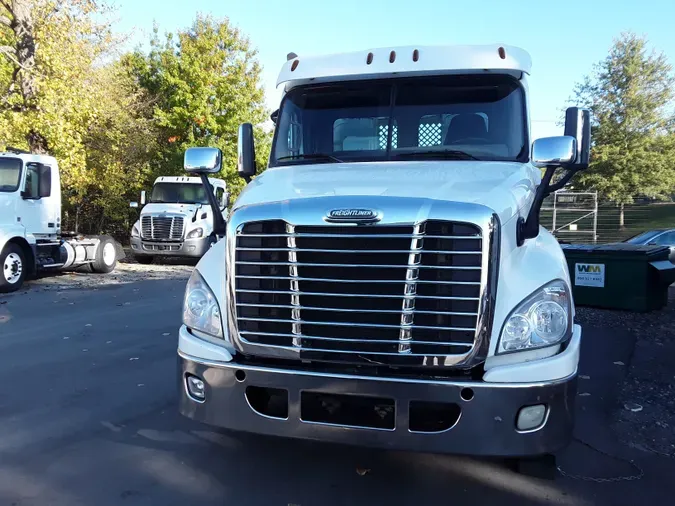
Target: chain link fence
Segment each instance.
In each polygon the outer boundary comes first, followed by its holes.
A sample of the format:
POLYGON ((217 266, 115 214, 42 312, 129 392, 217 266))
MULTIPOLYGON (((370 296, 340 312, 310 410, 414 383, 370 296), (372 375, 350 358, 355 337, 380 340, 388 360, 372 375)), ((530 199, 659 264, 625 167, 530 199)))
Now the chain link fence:
POLYGON ((561 243, 603 243, 620 242, 648 230, 675 228, 675 202, 658 202, 643 198, 635 198, 633 203, 622 206, 602 198, 591 192, 578 192, 560 191, 546 198, 541 211, 541 224, 555 235, 561 243))

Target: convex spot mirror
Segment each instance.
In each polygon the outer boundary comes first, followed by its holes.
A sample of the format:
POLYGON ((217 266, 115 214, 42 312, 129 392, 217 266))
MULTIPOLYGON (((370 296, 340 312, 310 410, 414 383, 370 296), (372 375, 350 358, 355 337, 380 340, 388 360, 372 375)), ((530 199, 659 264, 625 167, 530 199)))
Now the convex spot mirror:
POLYGON ((549 167, 553 166, 560 167, 565 167, 573 163, 577 156, 577 143, 575 138, 568 136, 557 136, 553 137, 541 138, 534 141, 532 152, 532 163, 537 167, 549 167))
POLYGON ((204 174, 212 174, 220 172, 222 163, 222 153, 220 149, 208 147, 193 147, 186 150, 184 157, 184 170, 189 173, 204 174))

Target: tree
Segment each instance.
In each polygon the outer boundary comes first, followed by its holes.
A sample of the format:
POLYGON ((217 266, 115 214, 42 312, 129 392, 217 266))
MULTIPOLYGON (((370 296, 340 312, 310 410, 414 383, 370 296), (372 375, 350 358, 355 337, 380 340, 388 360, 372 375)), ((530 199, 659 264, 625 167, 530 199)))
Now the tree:
POLYGON ((182 159, 185 149, 192 146, 218 146, 223 152, 223 173, 231 193, 236 194, 243 185, 235 170, 238 126, 243 122, 251 122, 255 127, 259 165, 264 168, 269 150, 269 134, 262 130, 262 124, 267 118, 260 75, 261 69, 248 39, 226 19, 216 20, 209 16, 198 16, 190 28, 175 34, 169 33, 161 41, 156 28, 149 55, 138 51, 123 60, 138 82, 154 100, 153 118, 159 130, 157 163, 155 169, 158 174, 182 174, 182 159))
POLYGON ((106 21, 109 10, 104 3, 94 0, 0 0, 0 141, 38 153, 46 153, 57 157, 61 171, 64 202, 64 228, 83 229, 88 232, 101 233, 106 221, 120 223, 128 209, 128 201, 145 183, 155 145, 156 133, 149 117, 152 111, 150 99, 128 74, 127 69, 111 60, 118 41, 111 34, 110 24, 106 21))
POLYGON ((607 57, 596 65, 592 75, 576 86, 574 93, 574 101, 590 109, 592 116, 592 146, 590 168, 578 177, 576 185, 595 191, 620 205, 619 226, 624 227, 624 205, 633 202, 633 198, 638 195, 659 198, 670 197, 675 191, 675 156, 674 123, 670 108, 672 104, 674 80, 671 67, 663 53, 647 52, 647 40, 630 33, 624 33, 615 41, 607 57))

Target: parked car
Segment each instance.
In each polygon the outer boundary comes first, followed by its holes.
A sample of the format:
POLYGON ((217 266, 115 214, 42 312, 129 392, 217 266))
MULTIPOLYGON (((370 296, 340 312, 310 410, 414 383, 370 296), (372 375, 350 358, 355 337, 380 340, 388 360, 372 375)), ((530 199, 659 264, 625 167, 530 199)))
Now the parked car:
POLYGON ((670 249, 670 260, 675 262, 675 228, 673 229, 660 229, 643 232, 625 241, 628 243, 640 245, 655 245, 668 246, 670 249))

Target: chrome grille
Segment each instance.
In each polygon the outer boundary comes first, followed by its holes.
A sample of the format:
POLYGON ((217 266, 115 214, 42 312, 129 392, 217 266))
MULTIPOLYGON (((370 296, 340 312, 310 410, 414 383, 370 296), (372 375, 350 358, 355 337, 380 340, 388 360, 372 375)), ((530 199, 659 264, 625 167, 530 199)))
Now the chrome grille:
POLYGON ((427 365, 430 360, 444 366, 442 356, 465 355, 475 346, 481 295, 483 241, 480 228, 471 224, 432 220, 413 226, 295 226, 279 220, 247 222, 237 231, 235 257, 235 310, 239 337, 243 342, 275 348, 299 349, 301 358, 331 360, 348 360, 355 355, 364 356, 376 363, 408 365, 427 365))
POLYGON ((143 216, 141 222, 141 230, 142 238, 156 240, 181 240, 183 237, 184 217, 180 216, 143 216))

